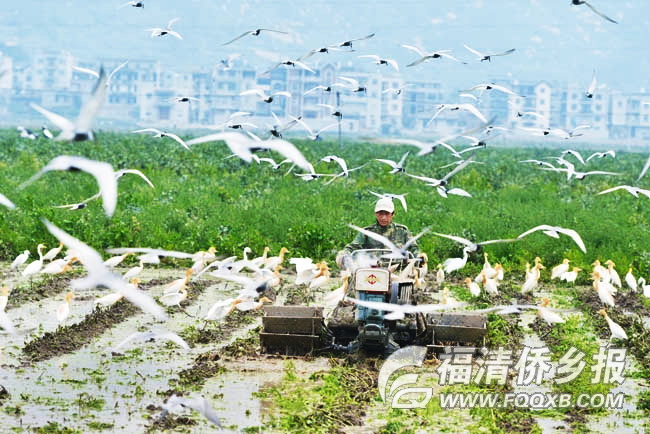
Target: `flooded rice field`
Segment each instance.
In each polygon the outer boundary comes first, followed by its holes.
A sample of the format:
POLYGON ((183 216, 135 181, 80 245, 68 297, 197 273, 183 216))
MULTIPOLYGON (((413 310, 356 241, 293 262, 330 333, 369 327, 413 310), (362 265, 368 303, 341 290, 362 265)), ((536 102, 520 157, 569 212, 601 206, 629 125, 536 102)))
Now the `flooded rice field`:
MULTIPOLYGON (((17 330, 15 335, 0 333, 0 423, 7 432, 342 432, 489 432, 495 430, 503 432, 620 432, 641 433, 648 429, 648 370, 643 351, 629 349, 625 359, 624 380, 606 393, 625 395, 623 406, 597 411, 521 408, 513 415, 467 408, 441 408, 437 395, 446 391, 489 390, 441 385, 437 370, 441 362, 434 356, 427 357, 418 385, 432 388, 434 397, 426 408, 393 409, 378 396, 377 377, 384 360, 373 356, 317 353, 304 357, 262 354, 259 339, 263 310, 235 311, 223 320, 207 322, 202 319, 215 302, 237 295, 240 287, 205 275, 188 285, 188 298, 179 305, 166 308, 169 320, 163 325, 123 299, 108 307, 96 307, 95 300, 108 292, 100 289, 76 292, 69 303, 70 315, 61 322, 56 318, 74 275, 64 275, 17 282, 7 271, 4 283, 14 288, 5 310, 17 330), (204 397, 220 418, 221 428, 191 409, 166 413, 163 406, 172 395, 188 398, 204 397), (189 344, 189 350, 170 340, 134 339, 124 341, 134 333, 152 330, 175 332, 189 344), (328 387, 332 394, 351 393, 335 403, 327 400, 328 387)), ((558 340, 550 326, 540 321, 533 310, 519 315, 507 315, 500 343, 513 349, 544 347, 557 348, 558 340)), ((340 286, 340 279, 333 278, 325 290, 309 292, 292 284, 296 274, 287 273, 276 290, 274 305, 287 303, 319 306, 325 292, 340 286)), ((626 302, 620 297, 622 307, 609 313, 629 330, 648 327, 648 309, 629 295, 626 302)), ((184 269, 146 269, 140 276, 140 288, 158 300, 167 284, 184 275, 184 269)), ((584 318, 600 306, 592 291, 581 289, 582 305, 571 302, 571 293, 553 294, 562 315, 584 318)), ((512 383, 498 393, 561 393, 571 389, 559 389, 550 375, 538 385, 523 386, 512 383)), ((599 324, 593 332, 603 348, 612 345, 606 327, 599 324)), ((441 301, 443 292, 431 284, 426 291, 431 302, 441 301)), ((463 290, 460 281, 446 297, 448 304, 463 290)), ((499 301, 508 304, 525 300, 511 293, 499 301)), ((539 289, 531 299, 552 295, 548 289, 539 289)), ((647 345, 648 340, 639 339, 629 345, 647 345)), ((556 370, 559 361, 550 361, 556 370)))

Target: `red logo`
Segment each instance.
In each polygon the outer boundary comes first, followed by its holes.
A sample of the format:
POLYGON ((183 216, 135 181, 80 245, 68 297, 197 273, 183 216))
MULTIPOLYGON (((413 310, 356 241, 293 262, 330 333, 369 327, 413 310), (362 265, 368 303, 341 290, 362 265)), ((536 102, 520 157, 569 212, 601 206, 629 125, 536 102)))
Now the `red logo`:
POLYGON ((373 285, 378 282, 378 279, 376 275, 372 274, 371 274, 367 276, 366 281, 368 283, 371 285, 373 285))

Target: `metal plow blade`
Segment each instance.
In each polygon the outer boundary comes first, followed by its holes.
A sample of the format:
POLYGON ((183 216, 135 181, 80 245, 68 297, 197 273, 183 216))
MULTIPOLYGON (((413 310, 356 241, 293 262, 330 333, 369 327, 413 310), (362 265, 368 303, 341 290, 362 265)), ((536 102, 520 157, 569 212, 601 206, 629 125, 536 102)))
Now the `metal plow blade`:
POLYGON ((278 353, 290 355, 305 355, 323 346, 323 317, 322 308, 316 307, 292 306, 268 306, 262 319, 263 329, 260 333, 260 339, 262 351, 268 353, 278 353))

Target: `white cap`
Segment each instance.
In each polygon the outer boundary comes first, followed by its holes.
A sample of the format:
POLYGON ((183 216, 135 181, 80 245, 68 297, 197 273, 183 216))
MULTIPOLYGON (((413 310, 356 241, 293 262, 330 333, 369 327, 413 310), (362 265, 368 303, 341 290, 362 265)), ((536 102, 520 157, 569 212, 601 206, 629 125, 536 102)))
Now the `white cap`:
POLYGON ((385 211, 392 213, 394 212, 395 208, 392 199, 388 197, 382 197, 377 201, 374 212, 385 211))

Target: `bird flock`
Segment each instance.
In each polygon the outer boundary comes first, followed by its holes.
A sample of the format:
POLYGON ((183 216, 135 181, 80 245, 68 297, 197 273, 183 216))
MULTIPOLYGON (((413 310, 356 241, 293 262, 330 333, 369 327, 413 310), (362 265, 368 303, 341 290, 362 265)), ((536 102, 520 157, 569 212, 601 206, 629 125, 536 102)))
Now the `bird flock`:
MULTIPOLYGON (((280 287, 284 278, 280 273, 289 249, 283 247, 276 256, 269 256, 268 246, 261 257, 249 258, 250 248, 243 249, 243 257, 217 258, 215 247, 194 253, 171 251, 146 247, 120 247, 106 250, 112 256, 106 259, 96 250, 43 218, 43 225, 60 243, 43 254, 45 244, 35 246, 39 258, 29 263, 30 251, 26 250, 13 259, 8 272, 21 282, 31 281, 41 274, 61 274, 71 271, 76 263, 82 264, 86 274, 73 280, 55 314, 59 323, 65 323, 74 307, 76 293, 87 289, 105 288, 107 293, 93 301, 100 308, 105 308, 125 298, 160 323, 152 330, 134 332, 111 349, 117 353, 135 342, 168 341, 185 350, 190 347, 179 335, 158 325, 169 319, 163 306, 182 309, 191 281, 205 275, 239 286, 238 295, 215 302, 200 319, 207 321, 221 321, 235 309, 243 311, 257 309, 273 301, 265 296, 274 288, 280 287), (182 276, 166 285, 157 300, 138 288, 141 274, 147 265, 160 263, 161 257, 192 261, 182 276), (137 264, 120 273, 117 268, 131 255, 138 255, 137 264)), ((473 194, 458 186, 451 187, 452 178, 472 164, 483 164, 480 153, 496 135, 508 133, 507 128, 486 117, 473 102, 452 102, 432 108, 430 123, 444 111, 468 113, 478 124, 473 128, 427 142, 413 138, 372 138, 378 144, 412 146, 416 152, 407 151, 396 161, 381 157, 356 167, 349 167, 345 159, 330 153, 318 160, 337 168, 335 173, 318 173, 297 147, 283 136, 292 128, 302 127, 310 140, 319 140, 324 132, 340 126, 345 111, 340 107, 320 103, 335 121, 321 128, 309 124, 301 114, 290 115, 284 121, 271 111, 275 122, 260 133, 252 122, 242 121, 252 113, 240 111, 232 113, 223 123, 208 128, 217 132, 191 138, 181 138, 178 134, 152 127, 134 129, 133 134, 150 133, 152 138, 172 140, 180 146, 179 152, 191 152, 198 145, 215 142, 224 143, 232 154, 246 164, 267 164, 274 172, 284 165, 290 166, 287 172, 303 182, 325 178, 324 186, 360 172, 369 164, 385 167, 389 175, 406 177, 434 189, 442 199, 452 195, 471 199, 473 194), (454 158, 452 169, 437 175, 413 173, 408 169, 409 158, 425 158, 439 148, 454 158), (284 159, 277 163, 272 157, 274 152, 284 159)), ((588 247, 574 229, 546 224, 538 225, 512 238, 476 242, 459 236, 434 232, 427 226, 401 247, 383 237, 350 223, 350 228, 385 244, 391 259, 407 259, 407 247, 428 233, 463 245, 461 258, 447 258, 430 278, 441 288, 451 273, 460 273, 471 255, 494 243, 513 243, 539 232, 555 239, 566 236, 585 254, 588 247)), ((118 180, 125 174, 137 174, 150 188, 156 187, 140 170, 125 168, 117 170, 108 163, 71 155, 61 155, 54 158, 21 185, 19 190, 33 188, 51 171, 88 172, 98 183, 95 194, 75 204, 56 204, 52 206, 76 211, 84 210, 88 201, 101 199, 105 216, 112 217, 118 205, 118 180)), ((332 307, 343 300, 388 312, 387 319, 399 319, 410 313, 464 308, 460 303, 401 305, 369 302, 347 297, 352 270, 342 270, 340 287, 331 290, 331 271, 326 261, 313 262, 311 258, 293 257, 287 260, 295 269, 295 284, 309 290, 325 289, 324 304, 332 307)), ((102 107, 111 78, 125 66, 126 61, 109 73, 74 67, 78 71, 95 76, 97 80, 92 94, 73 121, 35 104, 30 105, 59 130, 55 135, 45 125, 41 132, 46 139, 75 142, 94 140, 92 124, 102 107)), ((593 288, 604 306, 599 312, 607 323, 614 338, 627 339, 625 331, 608 316, 606 309, 617 306, 615 297, 639 295, 650 298, 650 287, 643 277, 635 278, 631 265, 622 281, 609 259, 602 265, 596 260, 591 273, 593 288), (622 296, 623 280, 632 293, 622 296)), ((622 174, 592 167, 600 160, 617 158, 614 149, 595 152, 585 158, 576 150, 568 149, 546 159, 520 161, 539 170, 562 174, 568 182, 594 176, 616 177, 622 174)), ((351 52, 362 42, 370 45, 375 33, 313 48, 297 59, 284 59, 271 66, 266 72, 282 67, 297 68, 314 73, 314 68, 306 63, 309 59, 332 51, 351 52)), ((484 266, 477 276, 460 279, 473 297, 497 295, 505 272, 500 264, 492 266, 484 252, 484 266)), ((161 417, 188 408, 199 412, 217 427, 222 423, 205 397, 186 398, 173 395, 163 404, 161 417)), ((549 324, 563 323, 562 315, 549 306, 553 300, 544 297, 539 304, 518 304, 493 306, 482 311, 509 314, 531 309, 549 324)), ((460 64, 471 63, 445 49, 429 51, 417 46, 401 44, 403 48, 416 55, 405 68, 422 67, 434 61, 448 61, 460 64)), ((304 93, 331 92, 335 89, 352 94, 367 92, 366 85, 351 77, 338 76, 334 82, 320 84, 304 93)), ((532 294, 539 286, 544 267, 539 257, 527 266, 521 286, 522 295, 532 294)), ((487 92, 499 92, 517 98, 517 92, 495 83, 480 83, 462 90, 460 96, 478 101, 487 92)), ((584 124, 567 131, 559 128, 529 128, 525 130, 533 136, 550 136, 566 140, 579 136, 591 126, 584 124)), ((241 97, 254 97, 270 106, 280 98, 293 98, 289 91, 252 88, 240 92, 241 97)), ((464 44, 477 63, 515 58, 516 49, 480 51, 464 44)), ((559 279, 573 285, 582 269, 565 260, 551 269, 550 280, 559 279)), ((0 325, 7 333, 19 333, 5 309, 13 288, 3 285, 0 289, 0 325)), ((180 18, 171 18, 165 26, 145 29, 151 38, 170 36, 182 41, 184 36, 175 28, 180 18)), ((270 33, 287 34, 283 29, 259 28, 245 31, 222 44, 228 46, 270 33)), ((356 59, 400 71, 397 60, 377 54, 357 54, 356 59)), ((650 191, 637 186, 619 185, 600 191, 601 195, 623 190, 637 198, 641 195, 650 198, 650 191)), ((416 278, 423 287, 428 271, 420 264, 395 278, 416 278)), ((406 194, 368 191, 370 195, 398 200, 407 213, 406 194)), ((617 23, 586 1, 573 0, 572 5, 583 5, 609 22, 617 23)), ((584 97, 591 100, 597 90, 596 71, 584 97)), ((18 127, 20 137, 29 140, 37 139, 37 134, 24 127, 18 127)), ((0 192, 0 202, 10 214, 17 206, 0 192)), ((192 96, 175 96, 172 101, 182 104, 199 100, 192 96)), ((131 1, 118 6, 145 9, 143 1, 131 1)), ((516 110, 515 116, 541 117, 539 113, 516 110)), ((413 84, 407 84, 402 88, 383 90, 398 95, 413 84)), ((635 182, 641 181, 650 165, 649 159, 635 182)), ((235 57, 223 62, 230 64, 235 57)))

